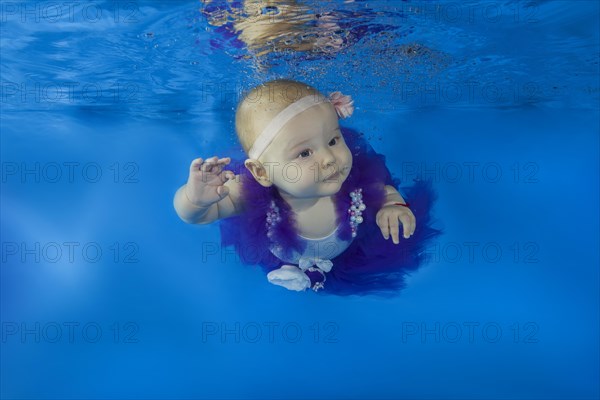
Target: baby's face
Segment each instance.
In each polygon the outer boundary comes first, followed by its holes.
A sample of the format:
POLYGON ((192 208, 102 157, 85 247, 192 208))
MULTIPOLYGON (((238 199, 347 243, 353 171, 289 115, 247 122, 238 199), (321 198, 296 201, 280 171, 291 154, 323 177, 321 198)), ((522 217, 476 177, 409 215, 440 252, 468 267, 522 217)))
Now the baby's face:
POLYGON ((286 124, 263 154, 259 158, 265 167, 270 180, 281 191, 298 198, 310 198, 328 196, 337 193, 348 176, 352 166, 352 155, 344 140, 339 126, 336 112, 332 105, 326 102, 311 107, 297 115, 286 124))

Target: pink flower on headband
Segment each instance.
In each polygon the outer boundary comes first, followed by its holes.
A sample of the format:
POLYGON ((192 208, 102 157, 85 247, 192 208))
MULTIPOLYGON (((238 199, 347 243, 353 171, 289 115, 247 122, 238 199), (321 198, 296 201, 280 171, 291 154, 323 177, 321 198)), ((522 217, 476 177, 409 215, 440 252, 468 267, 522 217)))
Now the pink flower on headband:
POLYGON ((352 98, 348 95, 344 95, 339 91, 337 91, 329 94, 329 99, 335 108, 337 113, 340 118, 346 118, 352 115, 354 109, 353 102, 352 98))

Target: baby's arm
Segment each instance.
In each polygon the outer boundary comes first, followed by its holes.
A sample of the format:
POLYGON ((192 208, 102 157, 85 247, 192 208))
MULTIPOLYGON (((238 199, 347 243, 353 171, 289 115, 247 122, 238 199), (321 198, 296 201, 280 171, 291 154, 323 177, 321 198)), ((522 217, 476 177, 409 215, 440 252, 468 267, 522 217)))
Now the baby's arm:
POLYGON ((386 192, 386 200, 384 201, 384 205, 394 202, 400 202, 405 204, 405 202, 403 198, 400 194, 393 186, 389 185, 385 185, 384 188, 386 192))
POLYGON ((216 156, 203 162, 201 158, 194 160, 190 167, 190 174, 187 183, 177 190, 174 199, 174 207, 179 217, 185 222, 197 224, 207 224, 216 220, 239 214, 243 211, 243 205, 241 201, 239 176, 234 175, 233 171, 222 171, 223 166, 231 161, 228 157, 219 160, 216 156))
POLYGON ((407 207, 399 205, 392 204, 398 202, 403 204, 407 204, 402 197, 394 187, 389 185, 385 185, 386 197, 381 209, 377 212, 376 220, 377 224, 380 228, 383 236, 387 240, 391 234, 394 243, 399 244, 399 220, 402 224, 403 228, 403 236, 407 239, 413 234, 416 228, 416 219, 411 210, 407 207))

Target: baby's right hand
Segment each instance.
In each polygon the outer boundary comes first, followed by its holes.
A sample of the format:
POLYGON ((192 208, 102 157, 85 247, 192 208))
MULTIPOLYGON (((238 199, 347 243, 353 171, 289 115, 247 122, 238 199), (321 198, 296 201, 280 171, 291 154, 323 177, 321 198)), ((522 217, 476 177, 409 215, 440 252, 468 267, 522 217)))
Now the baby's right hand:
POLYGON ((201 158, 193 160, 190 166, 190 171, 188 181, 185 188, 185 192, 190 202, 199 207, 208 207, 218 201, 227 196, 230 189, 223 185, 228 179, 235 179, 235 174, 231 171, 222 171, 223 167, 232 160, 228 157, 219 159, 215 156, 205 160, 201 158))

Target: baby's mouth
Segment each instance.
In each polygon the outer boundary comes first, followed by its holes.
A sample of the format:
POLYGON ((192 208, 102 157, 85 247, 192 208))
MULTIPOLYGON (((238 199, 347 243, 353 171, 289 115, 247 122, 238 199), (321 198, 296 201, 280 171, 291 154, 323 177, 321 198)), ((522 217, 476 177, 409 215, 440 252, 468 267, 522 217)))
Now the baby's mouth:
POLYGON ((328 177, 323 180, 326 181, 336 181, 340 176, 340 172, 338 171, 328 177))
POLYGON ((335 168, 335 172, 334 172, 327 177, 327 178, 323 179, 323 182, 335 182, 339 181, 340 178, 347 176, 349 171, 351 167, 346 165, 346 166, 338 168, 335 168))
POLYGON ((346 167, 338 169, 336 171, 323 180, 324 181, 334 181, 334 182, 339 180, 341 176, 345 173, 346 169, 346 167))

